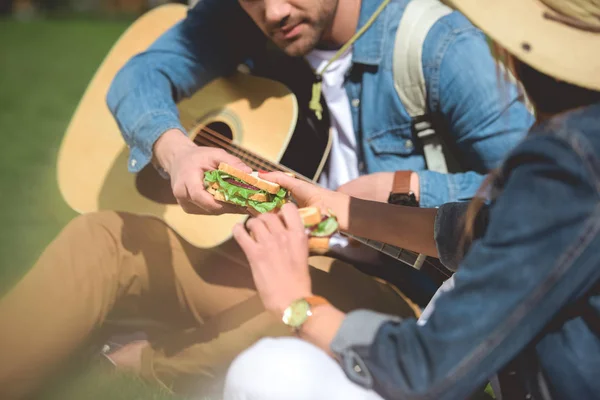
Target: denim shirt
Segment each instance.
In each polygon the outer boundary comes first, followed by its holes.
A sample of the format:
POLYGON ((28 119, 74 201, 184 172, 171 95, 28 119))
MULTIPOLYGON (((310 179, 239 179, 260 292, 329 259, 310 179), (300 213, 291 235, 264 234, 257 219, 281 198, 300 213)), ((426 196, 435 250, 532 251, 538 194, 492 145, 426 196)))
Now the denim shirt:
POLYGON ((348 314, 332 345, 349 377, 363 386, 374 389, 387 399, 464 399, 511 360, 525 358, 538 368, 525 368, 517 377, 535 392, 542 376, 553 399, 598 399, 600 389, 600 211, 600 103, 555 118, 534 128, 529 136, 507 158, 495 187, 500 193, 484 213, 487 217, 463 260, 457 250, 467 203, 450 203, 439 208, 435 225, 436 241, 441 260, 450 268, 458 267, 454 289, 441 295, 427 324, 419 327, 414 320, 399 321, 391 317, 362 310, 348 314))
MULTIPOLYGON (((499 81, 496 67, 483 34, 475 28, 457 11, 444 17, 432 28, 425 41, 422 58, 428 93, 428 108, 449 135, 446 139, 467 173, 442 174, 426 170, 425 159, 411 132, 411 121, 394 88, 392 69, 392 59, 396 30, 408 0, 392 0, 385 10, 353 46, 353 63, 345 83, 350 104, 359 151, 359 170, 361 174, 383 171, 410 170, 419 171, 421 207, 433 207, 451 201, 458 201, 471 198, 489 170, 498 166, 506 154, 521 140, 533 121, 514 86, 507 86, 503 94, 498 91, 499 81)), ((241 8, 236 0, 202 0, 190 11, 185 19, 160 37, 149 49, 130 60, 118 73, 109 90, 107 102, 130 148, 129 170, 136 173, 151 161, 153 144, 164 131, 175 128, 185 132, 179 121, 176 103, 214 79, 234 72, 238 65, 249 59, 265 45, 266 39, 241 8)), ((374 13, 381 0, 362 0, 359 27, 374 13)))

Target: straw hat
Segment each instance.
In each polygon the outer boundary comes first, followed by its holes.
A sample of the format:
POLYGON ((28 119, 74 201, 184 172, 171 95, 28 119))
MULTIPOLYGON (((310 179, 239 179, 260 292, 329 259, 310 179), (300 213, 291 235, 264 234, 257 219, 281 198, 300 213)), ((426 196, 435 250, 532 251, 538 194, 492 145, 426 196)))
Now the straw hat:
POLYGON ((600 91, 600 0, 451 0, 450 2, 475 24, 512 54, 541 72, 572 84, 600 91))

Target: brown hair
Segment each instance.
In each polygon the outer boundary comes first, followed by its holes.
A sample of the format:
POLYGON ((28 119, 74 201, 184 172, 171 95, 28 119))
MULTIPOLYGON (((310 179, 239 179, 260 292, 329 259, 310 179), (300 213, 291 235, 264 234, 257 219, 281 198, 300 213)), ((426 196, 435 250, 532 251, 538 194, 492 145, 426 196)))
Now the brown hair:
MULTIPOLYGON (((543 73, 517 59, 497 43, 492 43, 492 49, 495 57, 506 66, 506 70, 498 69, 499 82, 503 81, 510 72, 523 86, 530 102, 535 110, 536 118, 536 124, 549 117, 563 112, 600 102, 600 92, 587 89, 558 80, 543 73)), ((486 178, 470 204, 464 219, 464 232, 462 240, 462 246, 464 253, 474 238, 474 229, 477 217, 486 199, 486 195, 499 176, 499 170, 494 170, 486 178)))

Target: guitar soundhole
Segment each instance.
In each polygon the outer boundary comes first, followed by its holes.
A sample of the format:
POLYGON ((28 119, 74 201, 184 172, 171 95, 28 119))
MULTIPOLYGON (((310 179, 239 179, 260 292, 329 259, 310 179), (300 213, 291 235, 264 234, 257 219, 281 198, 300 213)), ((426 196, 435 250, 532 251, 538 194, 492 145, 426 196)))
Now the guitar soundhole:
MULTIPOLYGON (((137 174, 135 184, 138 191, 141 195, 152 201, 162 204, 178 204, 172 192, 170 180, 162 178, 150 163, 137 174)), ((225 122, 212 122, 199 130, 193 140, 198 146, 226 147, 232 139, 233 135, 232 129, 225 122)))
POLYGON ((201 146, 222 147, 232 141, 233 137, 233 132, 230 126, 224 122, 216 121, 208 124, 204 127, 200 128, 193 140, 197 145, 201 146))

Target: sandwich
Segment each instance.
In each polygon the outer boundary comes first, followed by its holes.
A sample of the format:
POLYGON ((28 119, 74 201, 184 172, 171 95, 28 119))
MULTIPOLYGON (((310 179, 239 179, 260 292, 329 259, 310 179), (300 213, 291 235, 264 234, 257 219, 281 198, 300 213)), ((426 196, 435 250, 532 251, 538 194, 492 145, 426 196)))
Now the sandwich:
POLYGON ((209 171, 205 172, 204 179, 204 183, 207 190, 216 200, 244 207, 251 207, 261 213, 268 212, 279 208, 288 201, 289 196, 287 190, 278 184, 264 180, 258 177, 258 172, 254 172, 249 174, 225 163, 220 163, 217 170, 209 171))
POLYGON ((309 249, 322 252, 328 250, 330 238, 338 231, 339 227, 336 217, 331 214, 322 214, 320 210, 316 207, 308 207, 304 208, 300 208, 299 212, 305 227, 305 231, 308 236, 309 242, 309 249))

